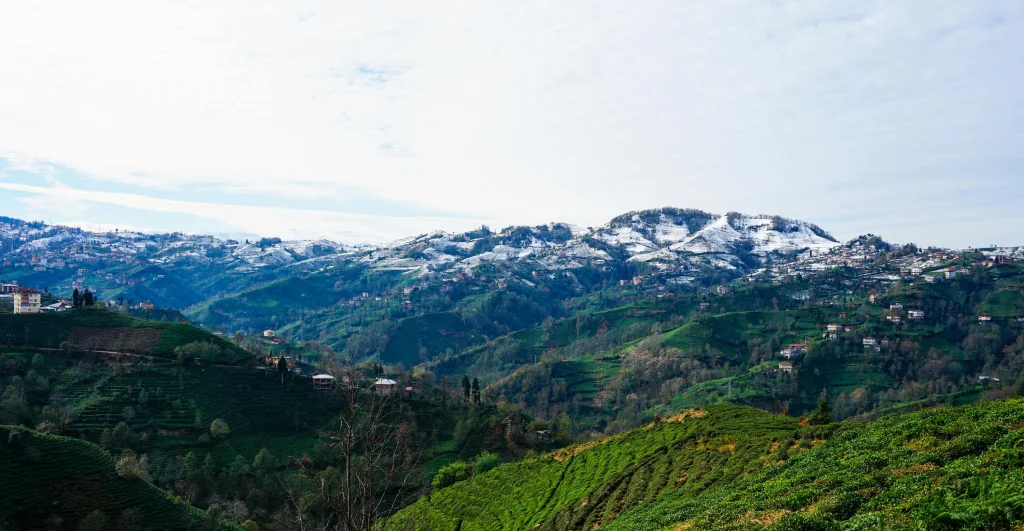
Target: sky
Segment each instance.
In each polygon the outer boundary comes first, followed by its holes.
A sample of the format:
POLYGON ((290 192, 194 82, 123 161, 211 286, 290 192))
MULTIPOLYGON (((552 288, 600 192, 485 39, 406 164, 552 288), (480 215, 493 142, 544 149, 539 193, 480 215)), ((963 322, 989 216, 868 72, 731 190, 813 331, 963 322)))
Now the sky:
POLYGON ((561 221, 595 227, 626 211, 668 206, 779 215, 815 222, 842 240, 873 232, 891 241, 946 246, 1024 245, 1024 20, 1024 1, 828 1, 752 0, 452 1, 166 0, 84 2, 55 0, 0 4, 0 215, 94 228, 313 238, 375 243, 428 232, 561 221))

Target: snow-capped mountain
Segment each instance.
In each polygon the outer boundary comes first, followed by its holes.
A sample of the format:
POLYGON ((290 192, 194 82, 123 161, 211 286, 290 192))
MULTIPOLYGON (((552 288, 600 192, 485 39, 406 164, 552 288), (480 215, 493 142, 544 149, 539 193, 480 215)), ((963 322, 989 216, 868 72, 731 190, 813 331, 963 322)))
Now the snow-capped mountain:
POLYGON ((46 278, 67 279, 68 285, 88 285, 100 278, 114 285, 131 285, 133 275, 156 266, 178 277, 203 297, 246 288, 247 284, 294 274, 310 273, 344 265, 383 271, 394 271, 415 279, 444 271, 469 272, 485 263, 499 267, 524 267, 537 271, 569 270, 581 267, 635 264, 666 275, 696 275, 710 267, 743 273, 762 265, 771 257, 799 251, 827 251, 840 244, 814 224, 773 216, 752 216, 734 213, 722 215, 687 209, 665 208, 624 214, 599 227, 578 227, 560 222, 531 227, 515 226, 495 232, 485 227, 461 234, 434 232, 378 246, 352 246, 330 241, 285 241, 275 238, 241 242, 200 235, 123 232, 94 233, 75 228, 0 218, 0 277, 17 268, 28 268, 46 278))

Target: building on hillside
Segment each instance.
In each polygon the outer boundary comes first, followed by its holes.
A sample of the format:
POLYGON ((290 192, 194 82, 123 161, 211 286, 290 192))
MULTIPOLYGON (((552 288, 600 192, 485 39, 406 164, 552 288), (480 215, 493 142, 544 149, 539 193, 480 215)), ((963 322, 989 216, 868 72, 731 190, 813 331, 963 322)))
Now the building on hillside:
POLYGON ((890 305, 890 311, 899 311, 903 310, 903 305, 900 303, 893 303, 891 304, 890 305))
POLYGON ((629 281, 625 279, 621 279, 619 282, 620 287, 621 286, 624 286, 628 284, 629 282, 629 281))
POLYGON ((834 340, 838 339, 838 333, 836 332, 827 332, 827 336, 826 334, 827 339, 831 341, 834 340))
POLYGON ((956 269, 951 268, 946 271, 945 271, 944 275, 946 279, 952 279, 956 277, 957 273, 956 269))
POLYGON ((12 294, 17 292, 20 288, 19 284, 11 282, 13 283, 0 283, 0 294, 12 294))
POLYGON ((147 300, 138 304, 138 308, 144 310, 151 310, 155 308, 155 304, 150 301, 147 300))
POLYGON ((926 313, 922 310, 918 310, 910 310, 907 312, 909 319, 919 320, 924 319, 926 313))
POLYGON ((886 316, 887 320, 894 323, 898 323, 897 324, 901 322, 901 316, 897 314, 893 313, 891 313, 886 316))
POLYGON ((869 302, 872 303, 877 303, 880 298, 881 297, 875 294, 870 294, 869 297, 869 302))
POLYGON ((808 347, 806 343, 795 343, 789 345, 789 348, 793 350, 798 353, 806 353, 808 347))
POLYGON ((636 276, 632 277, 632 284, 635 285, 640 285, 643 281, 643 277, 638 275, 639 276, 636 276))
POLYGON ((60 312, 68 310, 72 308, 72 304, 62 300, 56 303, 41 307, 40 310, 41 312, 50 313, 60 312))
POLYGON ((785 361, 780 363, 778 367, 780 371, 784 372, 785 373, 791 373, 794 367, 792 363, 787 361, 785 361))
POLYGON ((275 331, 271 329, 267 329, 262 332, 263 337, 270 338, 274 337, 275 335, 275 331))
POLYGON ((23 288, 14 293, 14 314, 36 314, 40 312, 41 296, 40 292, 30 288, 23 288))
POLYGON ((827 331, 830 332, 838 332, 842 331, 842 325, 836 324, 831 324, 827 325, 827 331))
POLYGON ((382 395, 387 396, 397 391, 398 385, 396 381, 389 379, 384 378, 380 378, 375 381, 375 390, 382 395))
POLYGON ((878 345, 877 339, 873 337, 867 337, 863 338, 863 346, 868 347, 874 347, 878 345))
POLYGON ((703 310, 708 309, 710 305, 710 303, 706 301, 704 301, 700 303, 700 309, 703 310))
POLYGON ((991 322, 992 320, 992 316, 988 314, 980 314, 978 317, 979 322, 991 322))
POLYGON ((322 392, 329 391, 334 387, 335 379, 333 376, 325 374, 317 374, 312 377, 313 387, 314 391, 318 391, 322 392))
POLYGON ((921 275, 923 271, 921 267, 911 267, 910 270, 910 274, 913 275, 921 275))

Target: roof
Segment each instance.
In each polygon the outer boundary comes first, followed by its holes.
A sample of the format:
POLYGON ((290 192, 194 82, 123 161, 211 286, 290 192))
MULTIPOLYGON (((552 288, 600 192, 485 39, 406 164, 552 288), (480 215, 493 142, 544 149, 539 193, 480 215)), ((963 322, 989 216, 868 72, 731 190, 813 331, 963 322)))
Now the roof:
POLYGON ((388 379, 381 378, 376 380, 375 385, 396 385, 397 383, 396 381, 388 379))
POLYGON ((17 293, 32 294, 41 294, 38 291, 31 288, 22 288, 17 291, 17 293))
POLYGON ((319 374, 312 377, 315 380, 332 380, 336 379, 333 376, 325 374, 319 374))

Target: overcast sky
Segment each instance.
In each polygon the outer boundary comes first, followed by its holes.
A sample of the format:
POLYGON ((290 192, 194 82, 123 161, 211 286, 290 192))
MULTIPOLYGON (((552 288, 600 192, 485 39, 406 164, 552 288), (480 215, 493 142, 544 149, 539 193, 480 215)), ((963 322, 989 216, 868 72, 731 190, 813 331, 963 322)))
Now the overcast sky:
POLYGON ((814 222, 843 239, 873 231, 893 241, 952 246, 1024 243, 1024 1, 885 1, 680 0, 364 2, 287 0, 4 2, 0 9, 0 215, 98 227, 379 241, 426 232, 560 221, 595 226, 625 211, 671 205, 719 212, 773 213, 814 222))

